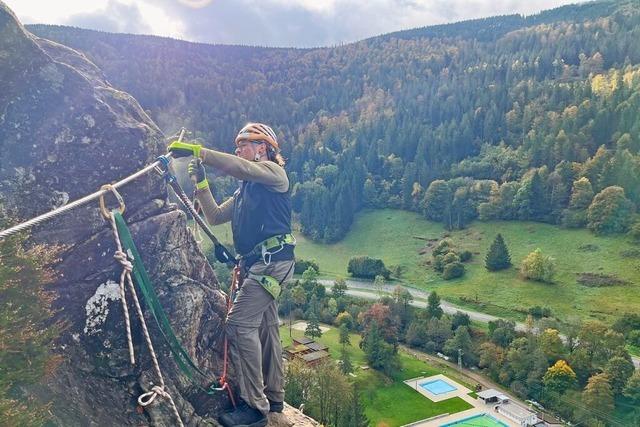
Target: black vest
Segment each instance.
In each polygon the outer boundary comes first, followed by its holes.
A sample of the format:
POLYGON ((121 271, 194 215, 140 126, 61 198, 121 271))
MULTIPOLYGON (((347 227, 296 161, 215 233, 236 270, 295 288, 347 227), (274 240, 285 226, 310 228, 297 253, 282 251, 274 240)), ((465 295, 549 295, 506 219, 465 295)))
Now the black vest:
POLYGON ((245 255, 252 251, 258 244, 273 236, 291 233, 291 203, 289 191, 282 193, 270 191, 265 185, 244 180, 234 194, 234 200, 232 222, 232 230, 235 249, 239 255, 245 255))

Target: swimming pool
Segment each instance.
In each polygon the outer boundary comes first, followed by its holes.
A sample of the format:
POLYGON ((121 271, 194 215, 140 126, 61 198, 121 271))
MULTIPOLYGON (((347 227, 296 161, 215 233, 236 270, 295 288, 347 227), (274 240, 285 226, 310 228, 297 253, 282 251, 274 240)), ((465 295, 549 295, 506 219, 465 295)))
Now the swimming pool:
POLYGON ((437 395, 451 392, 457 390, 457 388, 445 381, 441 379, 437 379, 435 380, 424 383, 418 385, 430 393, 437 395))
POLYGON ((508 427, 508 425, 502 422, 490 415, 484 413, 468 417, 460 420, 445 424, 444 424, 439 427, 462 426, 487 427, 508 427))

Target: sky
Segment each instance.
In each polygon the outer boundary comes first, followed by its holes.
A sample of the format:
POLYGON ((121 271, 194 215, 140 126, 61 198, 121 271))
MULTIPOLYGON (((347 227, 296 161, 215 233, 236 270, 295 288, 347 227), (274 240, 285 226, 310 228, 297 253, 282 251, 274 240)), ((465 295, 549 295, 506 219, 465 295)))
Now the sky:
POLYGON ((491 16, 517 13, 527 15, 566 4, 577 3, 581 0, 90 0, 0 0, 5 2, 24 24, 38 23, 68 25, 111 32, 160 35, 197 42, 287 47, 305 47, 328 46, 351 42, 386 33, 412 28, 491 16))

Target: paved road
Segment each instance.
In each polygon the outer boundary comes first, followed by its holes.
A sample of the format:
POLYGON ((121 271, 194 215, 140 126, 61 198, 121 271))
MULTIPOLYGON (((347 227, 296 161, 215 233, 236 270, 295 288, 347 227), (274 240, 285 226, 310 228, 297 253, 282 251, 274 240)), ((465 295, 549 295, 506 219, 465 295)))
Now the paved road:
MULTIPOLYGON (((348 287, 347 294, 361 298, 374 300, 378 299, 378 289, 374 286, 373 282, 350 279, 346 281, 348 287)), ((466 309, 457 307, 444 300, 441 300, 441 307, 445 313, 452 314, 459 311, 469 315, 470 319, 480 322, 486 323, 501 319, 500 317, 466 309)), ((429 292, 404 286, 411 293, 414 298, 411 305, 421 308, 425 308, 429 292)), ((396 285, 386 284, 382 286, 382 292, 390 294, 392 293, 396 285)), ((329 288, 333 286, 334 282, 333 280, 322 279, 317 281, 324 286, 329 288)), ((527 326, 521 322, 516 322, 515 327, 517 331, 527 331, 527 326)), ((640 369, 640 357, 632 356, 633 362, 637 370, 640 369)))

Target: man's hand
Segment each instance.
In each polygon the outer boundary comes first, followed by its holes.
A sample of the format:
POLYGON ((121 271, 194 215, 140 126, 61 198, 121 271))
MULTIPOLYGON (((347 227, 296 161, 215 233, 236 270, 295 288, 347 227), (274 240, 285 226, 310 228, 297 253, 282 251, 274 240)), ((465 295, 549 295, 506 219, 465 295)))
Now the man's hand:
POLYGON ((191 156, 198 158, 200 157, 200 151, 202 146, 198 144, 191 144, 183 142, 177 141, 173 141, 168 147, 168 152, 172 154, 176 158, 186 157, 191 156))
POLYGON ((206 172, 201 160, 198 158, 194 158, 189 162, 187 171, 192 180, 196 183, 196 189, 202 189, 208 187, 208 182, 206 178, 206 172))

